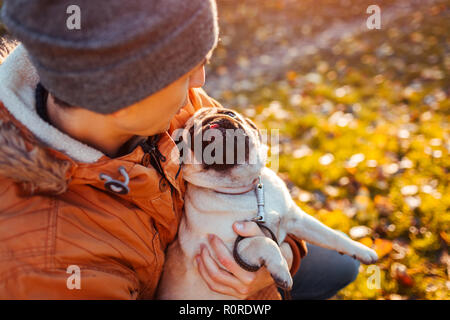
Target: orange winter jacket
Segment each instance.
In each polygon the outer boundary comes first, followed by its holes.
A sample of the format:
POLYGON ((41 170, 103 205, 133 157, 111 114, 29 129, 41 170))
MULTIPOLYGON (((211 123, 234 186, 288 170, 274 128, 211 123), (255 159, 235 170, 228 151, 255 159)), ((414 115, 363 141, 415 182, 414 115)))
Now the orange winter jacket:
MULTIPOLYGON (((165 249, 175 239, 183 207, 184 184, 180 171, 178 149, 170 136, 173 130, 180 128, 195 111, 202 107, 222 107, 201 89, 190 90, 188 102, 172 121, 169 131, 162 134, 156 145, 163 156, 160 161, 165 178, 150 164, 151 149, 140 144, 132 147, 126 155, 112 159, 58 131, 39 118, 34 109, 34 91, 38 78, 23 49, 20 45, 0 67, 0 299, 153 299, 164 264, 165 249), (118 180, 120 184, 116 185, 109 180, 118 180), (122 193, 124 184, 129 192, 122 193)), ((275 288, 269 287, 253 298, 278 298, 275 288)), ((292 243, 296 268, 302 253, 298 250, 304 246, 292 243)))

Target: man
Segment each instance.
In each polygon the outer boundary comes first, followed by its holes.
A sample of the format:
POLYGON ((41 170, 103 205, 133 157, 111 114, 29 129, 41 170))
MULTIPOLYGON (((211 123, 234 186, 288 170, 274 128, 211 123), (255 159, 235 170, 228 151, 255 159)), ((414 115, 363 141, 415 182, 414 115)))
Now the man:
MULTIPOLYGON (((163 0, 103 1, 78 0, 52 2, 41 0, 26 1, 6 0, 2 10, 2 19, 7 27, 22 43, 6 59, 0 67, 0 257, 0 299, 153 299, 164 263, 164 251, 175 238, 183 207, 184 184, 181 175, 176 146, 170 135, 201 107, 222 107, 201 89, 205 81, 204 66, 217 44, 218 34, 216 7, 214 0, 163 0), (80 29, 67 28, 67 8, 75 3, 80 9, 80 29)), ((210 289, 241 298, 278 298, 272 279, 264 268, 254 274, 241 269, 221 240, 216 237, 210 240, 214 253, 226 270, 201 259, 198 268, 210 289)), ((328 265, 331 253, 315 248, 312 256, 322 253, 321 262, 310 260, 316 272, 308 271, 308 264, 301 262, 307 279, 300 279, 297 291, 304 292, 311 280, 317 288, 310 287, 308 298, 315 298, 314 292, 330 296, 355 277, 357 266, 351 259, 332 256, 334 265, 330 271, 318 265, 328 265), (325 274, 338 279, 324 284, 325 274), (351 275, 344 277, 333 269, 344 270, 351 275)), ((301 255, 302 243, 291 238, 281 247, 295 274, 301 255)), ((232 226, 238 235, 252 236, 261 232, 254 223, 244 222, 232 226)))

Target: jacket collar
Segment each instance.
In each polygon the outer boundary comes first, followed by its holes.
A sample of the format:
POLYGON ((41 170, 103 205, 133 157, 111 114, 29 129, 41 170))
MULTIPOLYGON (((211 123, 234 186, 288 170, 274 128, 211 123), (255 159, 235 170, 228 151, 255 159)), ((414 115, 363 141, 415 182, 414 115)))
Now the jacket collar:
POLYGON ((39 81, 39 78, 35 69, 32 65, 29 59, 26 51, 23 45, 19 45, 5 60, 0 67, 0 99, 10 114, 26 127, 32 134, 46 145, 67 155, 72 159, 81 163, 94 163, 105 155, 99 151, 70 137, 44 121, 39 117, 35 109, 35 102, 34 91, 39 81))

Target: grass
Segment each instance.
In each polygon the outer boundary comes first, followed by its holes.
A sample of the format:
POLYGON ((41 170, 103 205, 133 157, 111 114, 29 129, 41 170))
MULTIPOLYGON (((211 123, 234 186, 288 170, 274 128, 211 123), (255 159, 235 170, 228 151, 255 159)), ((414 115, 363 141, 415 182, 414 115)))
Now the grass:
MULTIPOLYGON (((449 85, 450 60, 449 49, 450 37, 449 1, 443 1, 431 7, 421 8, 383 28, 344 38, 331 48, 319 49, 300 60, 292 62, 290 71, 275 80, 263 74, 259 79, 251 79, 252 86, 245 90, 225 90, 218 99, 226 106, 233 106, 249 116, 263 128, 280 128, 280 174, 288 184, 293 197, 302 208, 328 225, 351 235, 354 239, 374 248, 381 258, 378 263, 380 279, 379 288, 367 285, 373 281, 374 270, 362 265, 358 279, 339 293, 337 299, 450 299, 450 260, 448 252, 450 241, 449 136, 449 118, 450 114, 449 85)), ((218 49, 237 53, 222 56, 245 55, 239 46, 230 41, 218 49)), ((218 62, 209 72, 224 74, 218 62)))

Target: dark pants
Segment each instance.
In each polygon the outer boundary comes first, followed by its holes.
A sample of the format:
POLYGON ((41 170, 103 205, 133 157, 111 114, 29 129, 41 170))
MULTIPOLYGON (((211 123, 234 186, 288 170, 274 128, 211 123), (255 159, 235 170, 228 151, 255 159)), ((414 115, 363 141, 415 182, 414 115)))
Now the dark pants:
POLYGON ((301 300, 306 299, 310 300, 319 299, 327 299, 332 297, 340 290, 355 280, 359 271, 360 262, 346 255, 341 255, 335 251, 322 248, 311 244, 307 244, 308 249, 308 253, 306 257, 302 259, 300 267, 294 277, 294 282, 291 294, 293 300, 301 300))

